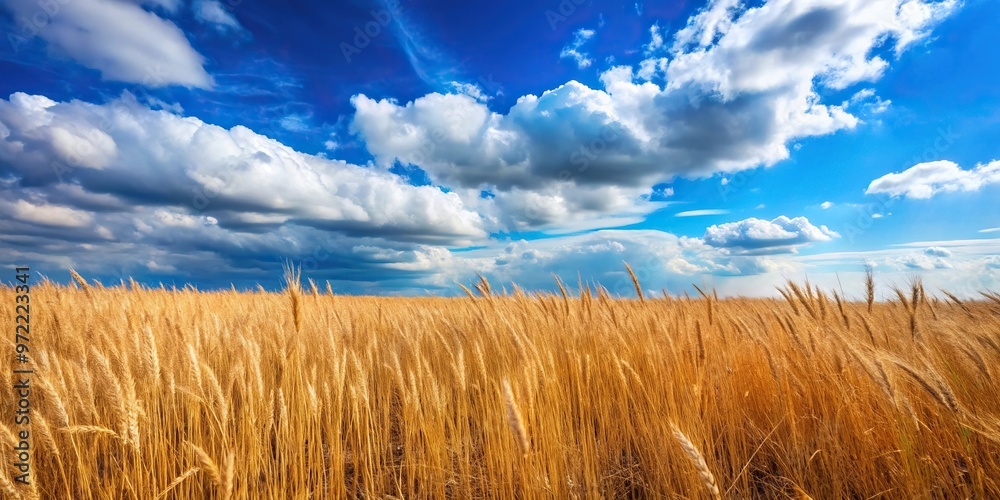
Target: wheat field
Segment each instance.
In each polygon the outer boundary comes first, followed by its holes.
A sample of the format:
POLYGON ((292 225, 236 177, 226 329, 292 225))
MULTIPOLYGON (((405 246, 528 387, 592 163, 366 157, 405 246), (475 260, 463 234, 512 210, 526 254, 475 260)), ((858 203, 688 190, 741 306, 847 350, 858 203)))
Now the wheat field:
MULTIPOLYGON (((918 281, 906 290, 886 289, 892 301, 846 300, 837 294, 790 283, 781 291, 785 299, 717 299, 709 290, 698 297, 618 299, 587 285, 557 294, 496 293, 484 279, 463 298, 398 298, 337 296, 294 278, 282 293, 153 289, 131 284, 107 287, 78 278, 79 284, 32 286, 32 486, 15 484, 12 457, 13 355, 1 356, 4 469, 0 479, 2 498, 118 499, 211 498, 1000 498, 1000 297, 988 294, 975 302, 927 297, 918 281)), ((13 288, 0 288, 0 301, 13 305, 13 288)), ((15 324, 12 306, 0 313, 3 325, 15 324)), ((12 333, 2 345, 13 354, 12 333)))

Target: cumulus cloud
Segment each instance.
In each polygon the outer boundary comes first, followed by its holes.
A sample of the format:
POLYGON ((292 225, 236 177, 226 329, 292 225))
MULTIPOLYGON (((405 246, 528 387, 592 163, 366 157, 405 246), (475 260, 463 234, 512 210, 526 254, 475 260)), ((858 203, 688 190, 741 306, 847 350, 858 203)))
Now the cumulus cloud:
POLYGON ((362 139, 379 164, 386 168, 396 162, 421 166, 434 182, 458 188, 499 192, 546 190, 556 186, 562 193, 587 185, 618 186, 621 203, 631 204, 651 186, 678 176, 694 178, 770 165, 789 157, 789 146, 795 139, 824 135, 855 127, 860 121, 847 110, 850 103, 833 104, 821 102, 820 89, 840 89, 879 78, 889 64, 872 51, 882 45, 899 51, 928 35, 930 29, 953 10, 958 3, 917 0, 841 0, 818 3, 771 0, 756 8, 741 8, 736 1, 719 1, 696 14, 669 44, 658 29, 652 30, 647 59, 637 67, 615 66, 601 73, 599 90, 573 80, 538 95, 522 95, 506 114, 494 112, 476 99, 462 95, 429 94, 405 103, 356 95, 352 100, 355 112, 350 129, 362 139))
POLYGON ((794 251, 796 246, 808 243, 829 241, 841 235, 823 225, 816 227, 804 217, 789 218, 785 216, 780 216, 771 221, 749 218, 741 221, 710 226, 705 232, 704 241, 714 247, 727 248, 750 253, 781 253, 794 251))
POLYGON ((953 161, 941 160, 930 162, 920 163, 901 172, 887 174, 872 181, 866 190, 866 194, 876 194, 883 193, 892 196, 900 196, 917 199, 928 199, 938 194, 956 192, 974 192, 989 184, 1000 183, 1000 160, 995 160, 987 164, 980 164, 970 170, 964 170, 953 161))
POLYGON ((582 46, 596 34, 596 31, 591 29, 579 29, 574 34, 573 41, 563 48, 560 54, 560 58, 566 58, 574 60, 579 68, 582 69, 589 67, 593 61, 586 52, 581 52, 582 46))
POLYGON ((929 256, 946 258, 952 256, 952 252, 946 248, 935 246, 929 247, 924 250, 924 254, 929 256))
POLYGON ((39 198, 30 205, 14 202, 15 213, 24 216, 46 212, 63 221, 72 218, 47 204, 50 198, 96 211, 102 203, 105 211, 123 210, 122 206, 176 207, 181 211, 213 216, 223 226, 248 231, 261 231, 286 223, 360 235, 374 235, 404 241, 466 244, 486 237, 482 216, 466 207, 458 196, 431 186, 412 186, 394 174, 299 152, 239 125, 228 130, 193 118, 148 109, 128 94, 103 106, 81 102, 58 102, 42 97, 18 93, 0 102, 0 123, 4 123, 4 133, 0 135, 0 176, 17 178, 18 188, 39 198))
MULTIPOLYGON (((136 3, 118 0, 75 0, 68 2, 52 2, 58 5, 58 11, 50 15, 40 8, 38 2, 27 0, 0 0, 1 4, 13 13, 16 18, 30 19, 40 13, 45 15, 45 23, 21 23, 19 31, 10 34, 11 43, 21 44, 36 35, 47 42, 52 52, 63 54, 85 66, 99 71, 104 79, 141 84, 150 87, 173 85, 202 88, 212 88, 213 80, 204 68, 204 58, 191 45, 182 31, 172 22, 144 9, 136 3)), ((177 7, 173 2, 153 2, 168 11, 177 7)))

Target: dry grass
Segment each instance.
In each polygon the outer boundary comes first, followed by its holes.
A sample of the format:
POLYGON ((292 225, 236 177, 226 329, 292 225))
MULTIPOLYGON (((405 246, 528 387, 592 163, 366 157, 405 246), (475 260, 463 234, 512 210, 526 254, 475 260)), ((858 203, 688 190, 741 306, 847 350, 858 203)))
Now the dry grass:
MULTIPOLYGON (((335 296, 311 282, 305 292, 294 274, 284 293, 147 289, 137 285, 104 287, 74 275, 77 286, 40 285, 32 288, 32 353, 35 363, 34 475, 41 498, 551 498, 596 497, 771 498, 998 498, 1000 492, 1000 384, 994 377, 1000 362, 1000 297, 930 302, 919 282, 890 302, 875 302, 870 291, 858 303, 827 295, 807 284, 782 288, 783 300, 719 299, 700 289, 702 298, 614 299, 601 287, 551 295, 498 292, 483 278, 461 298, 390 298, 335 296)), ((13 356, 2 355, 0 414, 12 415, 14 405, 11 376, 13 356)), ((0 496, 32 498, 36 491, 14 485, 9 465, 0 472, 0 496)), ((0 434, 3 457, 11 457, 11 422, 5 417, 0 434)), ((0 324, 14 325, 13 307, 0 312, 0 324)), ((0 302, 13 305, 13 289, 0 288, 0 302)))

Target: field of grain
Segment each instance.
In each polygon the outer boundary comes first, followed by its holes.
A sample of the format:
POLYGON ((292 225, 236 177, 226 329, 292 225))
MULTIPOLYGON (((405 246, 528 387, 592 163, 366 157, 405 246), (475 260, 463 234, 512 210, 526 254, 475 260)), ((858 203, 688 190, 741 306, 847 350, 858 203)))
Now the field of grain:
MULTIPOLYGON (((250 498, 999 498, 1000 482, 1000 296, 966 301, 927 298, 919 284, 893 294, 890 302, 846 301, 803 284, 786 287, 786 299, 716 299, 710 291, 694 298, 616 299, 588 287, 555 295, 498 294, 484 282, 461 298, 390 298, 337 296, 308 285, 279 293, 150 289, 133 285, 106 287, 84 282, 70 286, 37 285, 31 291, 31 352, 36 368, 32 392, 33 487, 12 482, 13 333, 5 334, 0 360, 3 467, 0 497, 77 499, 250 498)), ((13 305, 0 311, 0 325, 14 325, 13 305)), ((0 303, 13 304, 14 289, 0 287, 0 303)))

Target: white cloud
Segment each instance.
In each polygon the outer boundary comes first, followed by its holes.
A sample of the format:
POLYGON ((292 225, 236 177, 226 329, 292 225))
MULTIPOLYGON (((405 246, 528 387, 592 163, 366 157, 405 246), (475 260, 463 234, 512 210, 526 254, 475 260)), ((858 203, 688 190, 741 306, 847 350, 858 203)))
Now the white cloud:
POLYGON ((936 246, 932 246, 925 249, 924 254, 929 256, 946 258, 952 256, 952 252, 945 248, 936 246))
MULTIPOLYGON (((538 228, 556 232, 574 231, 621 226, 641 222, 649 212, 665 206, 666 202, 649 202, 644 196, 650 190, 594 185, 579 186, 569 182, 563 182, 532 190, 523 190, 519 188, 496 192, 491 203, 478 208, 498 221, 501 227, 519 230, 538 228)), ((470 196, 465 196, 466 203, 471 204, 470 196)), ((661 194, 668 196, 673 192, 668 190, 661 194)))
POLYGON ((917 164, 901 172, 887 174, 871 182, 865 194, 876 194, 883 193, 892 196, 901 196, 918 199, 928 199, 940 193, 963 192, 974 192, 989 184, 1000 183, 1000 160, 995 160, 987 164, 980 164, 971 170, 964 170, 952 161, 943 160, 917 164))
POLYGON ((43 203, 35 204, 22 199, 11 203, 0 200, 0 209, 13 218, 28 223, 64 227, 84 227, 92 223, 92 217, 89 213, 67 207, 43 203))
POLYGON ((591 233, 539 240, 502 243, 467 252, 438 255, 424 260, 443 272, 434 278, 442 285, 447 285, 451 280, 466 281, 474 279, 476 272, 483 272, 497 287, 513 283, 530 290, 555 288, 551 273, 557 274, 570 286, 576 285, 578 276, 586 283, 599 282, 613 294, 634 295, 633 284, 622 263, 630 263, 642 286, 656 290, 664 288, 675 293, 685 290, 693 290, 690 285, 693 281, 702 281, 704 277, 754 274, 795 269, 795 265, 766 257, 733 255, 707 245, 699 239, 683 237, 655 230, 604 230, 591 233))
POLYGON ((731 211, 724 209, 702 209, 698 210, 683 211, 675 214, 675 217, 692 217, 699 216, 722 215, 727 214, 731 211))
MULTIPOLYGON (((875 47, 899 48, 922 37, 955 6, 918 10, 927 16, 909 13, 923 0, 831 0, 821 4, 773 0, 753 8, 739 8, 737 2, 719 0, 695 16, 669 45, 655 29, 648 48, 669 52, 669 58, 654 53, 636 67, 616 66, 600 74, 600 90, 572 81, 537 95, 524 95, 504 114, 494 112, 470 96, 430 94, 402 104, 391 99, 376 100, 359 93, 351 99, 356 110, 350 127, 384 168, 396 161, 420 166, 434 182, 457 189, 488 189, 498 195, 511 192, 568 193, 585 186, 615 186, 621 198, 605 206, 630 206, 652 186, 678 176, 697 178, 775 164, 789 157, 789 145, 798 139, 829 134, 857 126, 859 120, 846 109, 851 103, 831 104, 821 102, 820 88, 838 89, 879 78, 888 63, 874 54, 875 47)), ((557 225, 556 215, 577 213, 565 204, 538 221, 557 225)))
POLYGON ((851 299, 864 300, 864 265, 867 260, 876 265, 876 298, 892 298, 891 285, 905 285, 917 272, 921 275, 929 295, 940 296, 943 289, 963 297, 977 297, 980 289, 1000 289, 1000 240, 917 242, 898 248, 867 252, 842 252, 805 255, 791 254, 759 256, 736 255, 693 238, 680 237, 660 231, 640 230, 619 231, 606 230, 593 233, 540 240, 500 243, 469 252, 440 254, 427 259, 428 267, 444 270, 425 284, 437 283, 446 287, 454 280, 467 283, 475 279, 476 270, 484 271, 496 289, 514 282, 530 290, 556 288, 549 272, 556 272, 571 289, 577 284, 577 272, 584 282, 599 281, 614 294, 634 295, 633 286, 621 261, 629 262, 644 289, 666 288, 669 293, 694 292, 691 283, 717 288, 721 296, 777 296, 776 287, 791 279, 801 282, 806 279, 825 290, 844 290, 851 299), (916 252, 914 248, 925 248, 929 245, 949 249, 954 253, 947 262, 916 252))
POLYGON ((223 33, 230 32, 241 32, 243 29, 232 13, 225 9, 219 1, 215 0, 196 0, 193 5, 193 9, 195 14, 196 19, 205 24, 213 25, 219 31, 223 33))
POLYGON ((479 102, 485 103, 493 97, 485 94, 478 84, 471 84, 454 81, 450 83, 451 88, 458 93, 467 95, 479 102))
POLYGON ((636 74, 637 78, 648 81, 665 74, 669 66, 669 59, 665 57, 644 59, 639 64, 639 68, 636 74))
POLYGON ((984 229, 977 231, 980 233, 985 233, 1000 232, 1000 227, 995 227, 997 228, 990 228, 984 229))
POLYGON ((807 243, 829 241, 841 235, 823 226, 816 227, 804 217, 791 218, 780 216, 771 221, 750 218, 736 222, 710 226, 705 232, 704 241, 713 247, 730 248, 740 251, 755 253, 777 253, 794 251, 795 247, 807 243))
POLYGON ((705 49, 718 42, 720 37, 726 34, 733 26, 735 16, 739 10, 739 0, 711 0, 708 5, 689 19, 687 25, 676 33, 672 49, 673 53, 682 53, 692 49, 705 49))
POLYGON ((650 43, 644 46, 645 54, 648 56, 658 52, 663 48, 665 43, 664 35, 664 31, 658 24, 654 24, 649 28, 650 36, 650 43))
POLYGON ((586 52, 581 52, 582 46, 596 34, 596 31, 591 29, 580 29, 575 32, 573 41, 564 47, 560 54, 560 58, 566 58, 573 59, 576 63, 579 69, 583 69, 588 67, 594 62, 586 52))
POLYGON ((851 98, 850 101, 852 104, 861 103, 875 95, 875 90, 871 88, 868 88, 857 91, 851 98))
MULTIPOLYGON (((180 85, 187 87, 210 88, 214 81, 203 67, 205 60, 191 45, 182 31, 173 23, 145 10, 135 3, 118 0, 74 0, 69 2, 58 2, 59 10, 42 24, 31 24, 38 36, 46 41, 53 52, 64 54, 85 66, 100 71, 103 79, 142 84, 149 87, 180 85)), ((17 17, 29 18, 44 11, 40 10, 38 2, 26 0, 0 0, 17 17)), ((35 33, 25 32, 12 33, 19 44, 35 33)), ((159 4, 170 6, 170 2, 159 4)))
POLYGON ((279 125, 283 128, 289 131, 299 133, 309 131, 311 127, 309 126, 308 122, 311 118, 311 113, 306 114, 290 114, 283 117, 279 120, 279 125))
POLYGON ((412 186, 394 174, 299 152, 239 125, 227 130, 192 117, 183 117, 164 111, 153 111, 137 102, 130 94, 102 106, 79 101, 63 102, 18 93, 0 102, 0 120, 9 131, 0 141, 0 177, 14 177, 27 188, 12 201, 20 218, 51 215, 54 220, 75 221, 71 214, 49 206, 49 198, 74 205, 79 209, 127 212, 131 206, 174 207, 173 213, 212 216, 223 226, 259 231, 274 226, 276 219, 330 231, 370 235, 407 241, 466 244, 486 238, 485 221, 456 195, 431 186, 412 186), (32 193, 39 198, 29 206, 22 198, 32 193))
POLYGON ((930 32, 929 27, 938 20, 949 15, 963 3, 959 0, 944 0, 936 2, 926 2, 918 0, 906 0, 899 2, 898 8, 897 21, 901 27, 895 32, 898 39, 895 49, 897 56, 911 45, 929 36, 930 32))
POLYGON ((797 90, 786 90, 788 98, 809 89, 810 78, 818 79, 825 86, 841 89, 858 82, 878 79, 888 64, 878 56, 870 56, 872 49, 890 38, 894 40, 893 46, 898 52, 928 34, 930 28, 953 11, 958 2, 926 2, 918 0, 843 0, 818 3, 787 0, 771 0, 759 7, 747 9, 736 17, 737 1, 721 0, 714 2, 689 22, 689 26, 678 35, 670 70, 671 85, 679 87, 688 82, 710 85, 729 99, 743 93, 780 89, 795 82, 803 85, 797 90), (918 10, 926 15, 913 15, 918 10))
POLYGON ((721 296, 777 296, 776 288, 791 279, 801 283, 806 279, 825 290, 844 290, 850 299, 864 300, 864 262, 875 264, 877 299, 894 298, 890 288, 895 284, 903 286, 917 274, 922 276, 928 295, 943 297, 942 289, 964 297, 978 297, 978 290, 1000 288, 1000 239, 957 241, 918 242, 878 251, 821 253, 806 255, 790 253, 775 255, 737 255, 726 249, 714 247, 697 238, 688 238, 651 230, 606 230, 593 233, 530 241, 496 243, 480 249, 462 253, 434 252, 419 260, 426 270, 437 269, 422 284, 447 288, 453 280, 466 283, 476 279, 476 271, 482 271, 497 289, 512 282, 530 290, 555 290, 550 272, 555 272, 570 288, 575 288, 578 274, 584 283, 598 281, 614 294, 634 295, 633 285, 621 262, 630 263, 644 289, 658 290, 664 288, 671 293, 694 292, 691 282, 717 289, 721 296), (929 246, 949 249, 954 254, 947 260, 924 255, 919 249, 929 246))
POLYGON ((892 103, 892 100, 884 100, 875 94, 875 89, 867 88, 859 91, 850 98, 849 104, 855 106, 861 106, 872 114, 881 114, 888 110, 892 103))
POLYGON ((910 254, 897 257, 887 258, 880 263, 896 270, 921 270, 944 269, 950 269, 954 267, 943 258, 939 257, 935 257, 925 254, 910 254))
POLYGON ((169 13, 173 14, 177 12, 181 6, 184 0, 143 0, 138 3, 145 5, 150 5, 158 7, 169 13))
POLYGON ((834 206, 834 202, 826 201, 822 203, 821 202, 820 207, 824 210, 826 210, 834 206))

